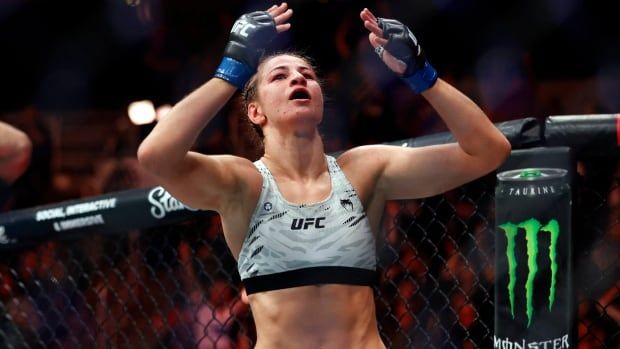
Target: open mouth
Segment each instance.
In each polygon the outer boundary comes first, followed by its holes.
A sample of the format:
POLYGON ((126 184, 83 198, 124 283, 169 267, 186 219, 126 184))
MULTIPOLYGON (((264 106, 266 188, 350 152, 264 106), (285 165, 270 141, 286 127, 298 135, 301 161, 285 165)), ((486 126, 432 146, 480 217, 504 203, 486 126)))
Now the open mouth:
POLYGON ((289 98, 289 100, 306 100, 310 99, 310 96, 307 90, 303 89, 299 89, 292 92, 289 98))

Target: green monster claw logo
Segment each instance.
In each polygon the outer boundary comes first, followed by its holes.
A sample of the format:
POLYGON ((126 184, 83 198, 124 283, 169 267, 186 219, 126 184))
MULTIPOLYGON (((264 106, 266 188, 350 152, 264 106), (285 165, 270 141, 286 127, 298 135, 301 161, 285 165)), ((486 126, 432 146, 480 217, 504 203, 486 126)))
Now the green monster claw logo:
POLYGON ((516 224, 510 223, 505 223, 498 226, 505 232, 507 240, 507 245, 506 254, 508 263, 509 281, 507 288, 508 290, 512 317, 515 318, 514 311, 515 287, 516 281, 517 261, 515 255, 515 240, 519 229, 523 229, 525 233, 528 261, 527 259, 528 270, 528 274, 525 286, 526 296, 526 312, 528 320, 528 327, 530 326, 533 314, 534 279, 538 270, 537 259, 539 250, 538 245, 538 232, 548 232, 551 237, 549 248, 549 256, 551 264, 551 283, 549 291, 549 301, 548 305, 549 311, 551 311, 555 298, 556 279, 558 267, 557 260, 557 243, 560 232, 559 225, 556 219, 552 219, 544 226, 537 220, 532 218, 523 222, 516 224))

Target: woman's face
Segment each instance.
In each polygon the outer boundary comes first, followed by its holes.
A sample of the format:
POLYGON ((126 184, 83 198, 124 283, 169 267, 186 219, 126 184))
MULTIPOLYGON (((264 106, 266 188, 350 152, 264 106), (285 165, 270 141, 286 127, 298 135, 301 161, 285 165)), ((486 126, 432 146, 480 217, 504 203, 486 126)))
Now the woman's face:
POLYGON ((310 127, 315 128, 321 122, 323 111, 323 97, 321 87, 315 73, 310 64, 301 58, 289 55, 280 55, 269 59, 259 66, 258 72, 257 95, 256 101, 250 104, 247 112, 252 113, 252 108, 257 115, 264 119, 250 119, 254 122, 258 122, 263 128, 271 122, 271 126, 286 125, 294 128, 303 127, 310 127))

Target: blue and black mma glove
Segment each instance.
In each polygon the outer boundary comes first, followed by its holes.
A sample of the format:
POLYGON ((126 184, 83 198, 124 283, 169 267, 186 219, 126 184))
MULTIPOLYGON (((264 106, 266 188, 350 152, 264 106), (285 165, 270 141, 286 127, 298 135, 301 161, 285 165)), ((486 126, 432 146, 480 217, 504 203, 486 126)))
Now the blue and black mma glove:
POLYGON ((403 79, 415 92, 420 93, 428 89, 434 85, 438 77, 437 71, 428 62, 424 53, 416 38, 407 26, 396 20, 392 19, 378 18, 378 25, 382 30, 387 41, 383 48, 399 60, 406 64, 406 69, 402 77, 403 79))
POLYGON ((273 17, 264 11, 257 11, 245 14, 238 18, 234 24, 230 33, 229 41, 224 50, 224 57, 216 71, 214 76, 228 82, 241 89, 255 72, 257 67, 258 62, 267 44, 275 38, 277 34, 276 25, 273 17))

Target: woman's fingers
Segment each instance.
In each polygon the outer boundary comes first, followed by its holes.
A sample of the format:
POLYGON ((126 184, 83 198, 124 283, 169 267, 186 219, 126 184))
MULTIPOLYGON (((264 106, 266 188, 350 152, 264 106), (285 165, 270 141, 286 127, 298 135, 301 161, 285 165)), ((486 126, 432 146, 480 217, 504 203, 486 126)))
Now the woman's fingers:
POLYGON ((284 2, 279 5, 274 5, 266 11, 274 18, 276 26, 276 30, 280 33, 290 29, 291 25, 288 21, 289 21, 293 14, 293 10, 288 8, 288 4, 284 2))
POLYGON ((376 45, 384 45, 387 41, 383 37, 383 32, 377 23, 377 19, 371 11, 365 8, 360 12, 360 17, 362 20, 365 28, 373 34, 369 36, 370 41, 373 46, 376 47, 376 45))
POLYGON ((287 11, 288 7, 288 3, 284 2, 279 5, 274 5, 267 10, 266 12, 268 12, 271 16, 275 18, 277 16, 287 11))
POLYGON ((383 37, 383 31, 381 30, 376 22, 366 21, 364 21, 364 24, 365 28, 378 37, 383 37))
POLYGON ((291 25, 290 23, 284 23, 286 24, 277 25, 276 28, 277 32, 280 33, 281 33, 290 29, 291 25))
POLYGON ((360 14, 362 18, 362 20, 367 20, 376 22, 377 20, 377 19, 374 15, 369 9, 365 8, 361 11, 361 13, 360 14))
POLYGON ((376 22, 377 20, 377 18, 375 16, 370 10, 366 8, 366 11, 371 18, 372 20, 376 22))
POLYGON ((292 16, 293 14, 293 10, 291 9, 289 9, 284 12, 278 15, 274 16, 273 17, 276 24, 277 25, 286 23, 292 16))
POLYGON ((369 40, 372 46, 375 48, 378 46, 383 46, 387 44, 388 40, 378 36, 376 34, 372 33, 370 33, 369 36, 369 40))

